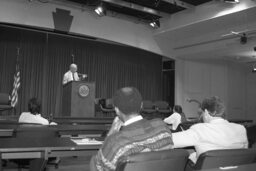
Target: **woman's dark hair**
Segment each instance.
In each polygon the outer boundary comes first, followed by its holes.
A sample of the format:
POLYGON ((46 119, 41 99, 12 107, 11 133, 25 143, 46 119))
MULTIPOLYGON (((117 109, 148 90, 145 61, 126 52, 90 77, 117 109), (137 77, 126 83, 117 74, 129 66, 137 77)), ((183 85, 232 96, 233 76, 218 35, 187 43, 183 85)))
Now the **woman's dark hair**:
POLYGON ((183 113, 182 108, 180 105, 175 105, 173 108, 175 111, 176 112, 180 114, 183 113))
POLYGON ((35 114, 39 114, 41 110, 41 105, 39 101, 38 102, 37 98, 31 98, 28 103, 28 109, 30 113, 35 114))
POLYGON ((223 117, 225 116, 225 108, 224 104, 221 99, 217 96, 212 96, 214 97, 210 97, 203 100, 201 107, 203 111, 206 109, 208 110, 210 115, 212 116, 223 117))

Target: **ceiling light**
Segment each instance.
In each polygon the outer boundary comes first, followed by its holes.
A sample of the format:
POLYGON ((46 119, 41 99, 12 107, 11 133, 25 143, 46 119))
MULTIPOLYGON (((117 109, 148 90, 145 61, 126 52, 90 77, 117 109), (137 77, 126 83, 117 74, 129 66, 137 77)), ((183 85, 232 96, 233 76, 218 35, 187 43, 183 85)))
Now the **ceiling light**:
POLYGON ((241 2, 238 0, 225 0, 223 1, 227 3, 231 3, 236 4, 241 2))
POLYGON ((150 21, 150 26, 156 29, 160 27, 160 22, 158 18, 157 20, 155 20, 151 22, 150 21))
POLYGON ((256 73, 256 67, 254 65, 252 71, 254 73, 256 73))
POLYGON ((94 11, 96 12, 98 16, 105 16, 106 14, 106 9, 104 5, 102 4, 100 4, 100 5, 96 7, 94 11))

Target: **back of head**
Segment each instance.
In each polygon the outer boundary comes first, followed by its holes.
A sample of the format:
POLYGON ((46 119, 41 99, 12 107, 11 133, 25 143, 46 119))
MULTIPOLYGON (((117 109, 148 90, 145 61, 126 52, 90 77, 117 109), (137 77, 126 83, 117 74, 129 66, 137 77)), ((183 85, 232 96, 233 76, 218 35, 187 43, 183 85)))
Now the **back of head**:
POLYGON ((37 98, 31 98, 29 101, 28 105, 28 109, 30 113, 35 114, 39 114, 41 111, 41 105, 39 101, 38 102, 37 98))
POLYGON ((183 113, 182 108, 180 105, 175 105, 173 108, 175 112, 179 113, 179 114, 183 113))
POLYGON ((206 109, 207 109, 210 115, 214 117, 224 117, 225 115, 225 108, 224 104, 221 99, 217 96, 212 96, 214 97, 205 98, 202 103, 201 105, 201 109, 204 111, 206 109))
POLYGON ((142 97, 140 93, 136 88, 132 87, 126 87, 122 88, 117 91, 116 92, 113 97, 113 102, 114 106, 120 110, 123 114, 127 115, 137 113, 139 113, 140 109, 141 109, 142 97))

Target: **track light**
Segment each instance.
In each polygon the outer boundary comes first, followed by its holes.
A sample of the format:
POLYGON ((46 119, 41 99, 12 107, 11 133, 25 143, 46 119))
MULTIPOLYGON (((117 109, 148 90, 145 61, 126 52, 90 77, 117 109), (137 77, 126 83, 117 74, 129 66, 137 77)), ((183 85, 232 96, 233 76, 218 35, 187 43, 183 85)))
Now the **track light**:
POLYGON ((256 73, 256 68, 255 64, 253 64, 252 71, 252 73, 256 73))
POLYGON ((155 20, 151 22, 150 21, 150 26, 156 29, 160 27, 160 22, 158 18, 157 20, 155 20))
POLYGON ((227 3, 231 3, 236 4, 241 2, 238 0, 225 0, 223 1, 227 3))
POLYGON ((106 14, 106 9, 104 4, 102 2, 100 5, 96 7, 94 11, 96 12, 98 16, 105 16, 106 14))

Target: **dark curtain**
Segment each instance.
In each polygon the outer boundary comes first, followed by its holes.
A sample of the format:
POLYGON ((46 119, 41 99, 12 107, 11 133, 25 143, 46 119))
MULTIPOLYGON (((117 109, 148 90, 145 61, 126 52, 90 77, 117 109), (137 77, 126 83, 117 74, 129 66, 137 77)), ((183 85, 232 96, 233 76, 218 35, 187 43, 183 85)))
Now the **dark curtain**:
POLYGON ((62 95, 62 82, 63 74, 68 70, 72 60, 71 54, 75 55, 75 62, 78 66, 78 72, 88 74, 88 81, 96 81, 96 97, 101 98, 110 98, 116 89, 126 86, 133 86, 139 89, 144 99, 149 100, 161 100, 162 96, 162 60, 161 56, 135 48, 124 46, 110 44, 94 41, 42 32, 37 32, 13 28, 1 27, 0 29, 0 92, 10 93, 12 89, 13 79, 17 55, 17 47, 21 48, 19 57, 21 72, 21 87, 19 91, 19 102, 17 106, 17 114, 27 110, 27 103, 30 97, 36 97, 40 99, 42 103, 42 113, 45 115, 53 114, 56 116, 61 115, 62 95))

